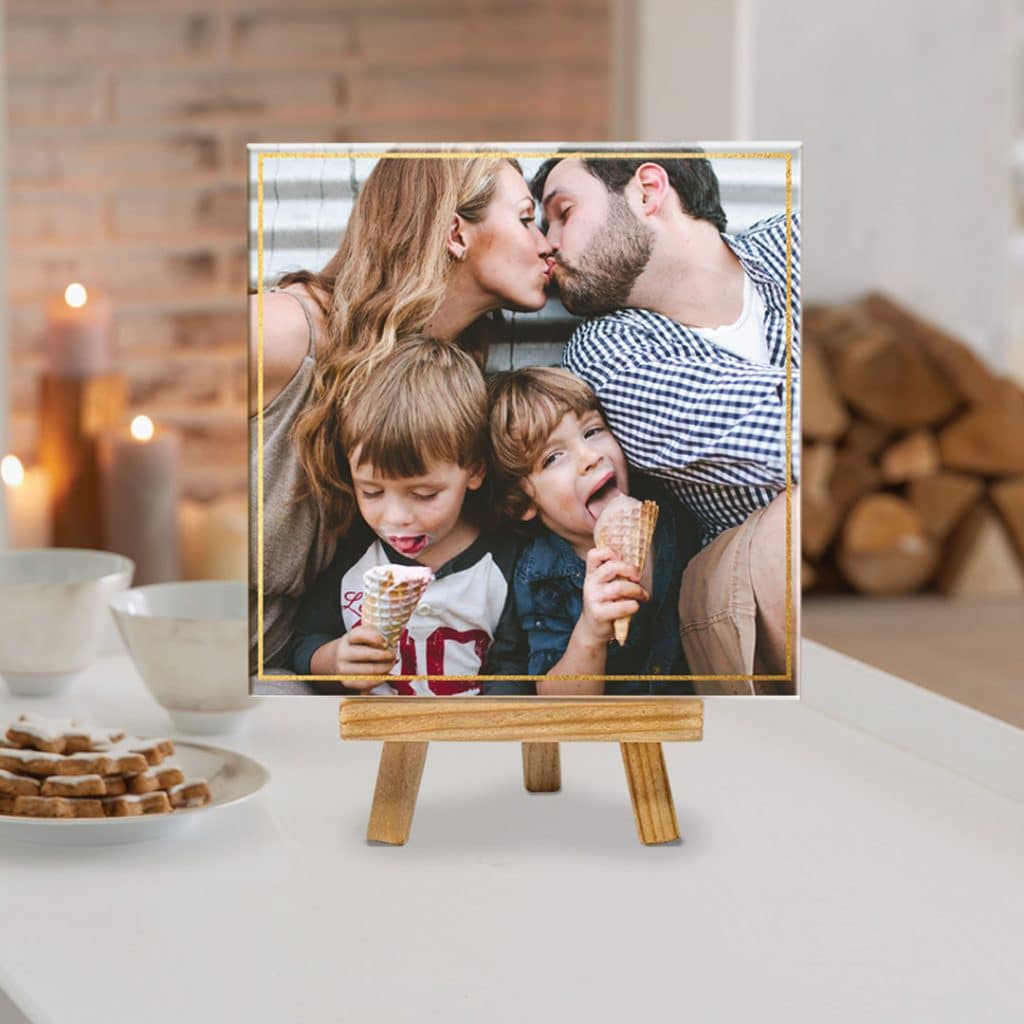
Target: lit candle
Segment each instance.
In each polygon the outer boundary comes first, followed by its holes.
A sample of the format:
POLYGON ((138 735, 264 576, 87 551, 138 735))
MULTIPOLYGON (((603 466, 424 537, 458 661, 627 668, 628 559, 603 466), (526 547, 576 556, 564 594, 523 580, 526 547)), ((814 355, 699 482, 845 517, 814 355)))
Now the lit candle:
POLYGON ((131 558, 136 562, 135 584, 139 585, 179 579, 180 569, 178 522, 180 436, 169 428, 157 429, 148 416, 135 416, 128 432, 107 433, 102 440, 104 539, 106 548, 131 558))
POLYGON ((67 286, 63 295, 52 299, 47 308, 44 342, 50 372, 61 376, 82 377, 110 372, 111 364, 111 311, 109 302, 103 294, 95 290, 89 292, 82 284, 75 282, 67 286))
POLYGON ((20 460, 15 455, 7 455, 0 462, 0 477, 3 481, 7 512, 7 534, 10 548, 28 548, 49 546, 51 542, 51 487, 48 475, 42 467, 32 467, 26 472, 20 460))

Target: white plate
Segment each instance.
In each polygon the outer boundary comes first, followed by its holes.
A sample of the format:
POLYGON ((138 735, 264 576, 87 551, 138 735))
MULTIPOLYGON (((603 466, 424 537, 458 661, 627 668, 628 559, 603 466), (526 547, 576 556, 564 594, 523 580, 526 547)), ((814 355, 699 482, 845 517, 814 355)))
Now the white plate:
POLYGON ((169 813, 113 818, 51 819, 0 815, 0 841, 5 840, 62 845, 98 845, 132 842, 184 831, 209 818, 214 812, 240 803, 252 797, 266 785, 270 777, 266 769, 252 758, 221 748, 175 740, 175 761, 183 770, 187 779, 203 778, 209 783, 212 801, 203 807, 179 809, 169 813))

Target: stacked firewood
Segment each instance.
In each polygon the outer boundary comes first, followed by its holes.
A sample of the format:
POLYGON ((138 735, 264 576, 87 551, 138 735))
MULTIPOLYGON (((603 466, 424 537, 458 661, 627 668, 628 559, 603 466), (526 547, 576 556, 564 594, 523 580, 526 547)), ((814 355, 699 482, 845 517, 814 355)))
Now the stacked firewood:
POLYGON ((903 594, 926 589, 963 597, 1024 595, 1024 389, 991 373, 964 344, 879 294, 873 294, 850 306, 805 308, 803 341, 802 576, 805 591, 850 589, 869 594, 903 594))

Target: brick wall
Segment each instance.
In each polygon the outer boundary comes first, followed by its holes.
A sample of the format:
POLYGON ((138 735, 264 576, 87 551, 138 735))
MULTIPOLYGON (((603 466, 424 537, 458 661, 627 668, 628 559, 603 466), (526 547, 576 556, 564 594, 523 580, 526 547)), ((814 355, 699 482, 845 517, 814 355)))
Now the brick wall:
POLYGON ((74 278, 106 288, 114 301, 116 357, 129 378, 131 405, 183 431, 186 441, 185 489, 196 498, 241 489, 245 483, 246 142, 426 141, 602 139, 609 133, 610 0, 363 0, 273 0, 8 0, 6 30, 9 166, 10 448, 31 457, 35 443, 35 396, 41 361, 38 342, 45 300, 74 278))

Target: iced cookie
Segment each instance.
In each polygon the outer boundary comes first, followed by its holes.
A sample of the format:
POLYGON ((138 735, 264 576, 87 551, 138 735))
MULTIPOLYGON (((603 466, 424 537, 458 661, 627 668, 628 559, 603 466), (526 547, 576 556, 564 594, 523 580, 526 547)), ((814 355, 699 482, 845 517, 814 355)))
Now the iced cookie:
POLYGON ((103 811, 109 817, 137 816, 147 814, 169 813, 172 809, 168 794, 162 791, 155 792, 139 795, 130 794, 117 797, 103 798, 102 803, 103 811))
POLYGON ((104 809, 100 801, 95 799, 33 796, 18 796, 15 800, 12 812, 15 816, 21 816, 45 818, 95 818, 104 816, 104 809))

